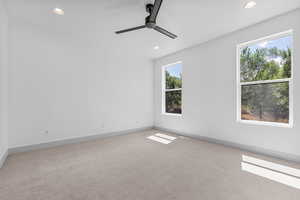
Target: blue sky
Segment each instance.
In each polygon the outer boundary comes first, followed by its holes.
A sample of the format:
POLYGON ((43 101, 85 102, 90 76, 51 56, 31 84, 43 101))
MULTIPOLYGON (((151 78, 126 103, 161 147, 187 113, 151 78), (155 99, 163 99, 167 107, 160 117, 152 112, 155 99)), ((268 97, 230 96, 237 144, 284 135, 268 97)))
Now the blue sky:
POLYGON ((166 71, 168 71, 171 76, 174 76, 180 78, 180 76, 182 72, 182 64, 180 63, 166 67, 166 71))
MULTIPOLYGON (((254 52, 257 49, 267 48, 268 49, 275 47, 276 47, 281 50, 286 50, 292 46, 292 36, 285 36, 287 37, 278 38, 278 39, 261 42, 257 44, 251 46, 247 46, 254 52)), ((266 58, 270 61, 272 60, 279 64, 281 67, 282 65, 282 59, 279 55, 278 57, 272 57, 266 58)))
POLYGON ((286 50, 288 47, 291 48, 292 42, 292 37, 290 36, 285 36, 287 37, 283 37, 275 40, 273 40, 262 42, 248 47, 252 50, 252 51, 256 49, 267 48, 271 48, 276 47, 281 50, 286 50))

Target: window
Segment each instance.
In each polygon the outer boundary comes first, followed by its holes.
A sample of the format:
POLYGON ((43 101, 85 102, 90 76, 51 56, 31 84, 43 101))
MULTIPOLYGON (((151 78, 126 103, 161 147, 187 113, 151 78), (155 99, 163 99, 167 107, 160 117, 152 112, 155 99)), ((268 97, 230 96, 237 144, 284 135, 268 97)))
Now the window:
POLYGON ((171 64, 163 67, 162 82, 162 101, 163 99, 162 112, 163 114, 180 115, 182 114, 182 63, 180 62, 176 62, 178 63, 171 64))
POLYGON ((238 87, 238 121, 253 123, 257 124, 274 125, 292 127, 293 118, 292 111, 292 83, 293 79, 292 68, 293 62, 292 35, 292 31, 288 31, 257 40, 238 45, 238 71, 237 75, 238 87))

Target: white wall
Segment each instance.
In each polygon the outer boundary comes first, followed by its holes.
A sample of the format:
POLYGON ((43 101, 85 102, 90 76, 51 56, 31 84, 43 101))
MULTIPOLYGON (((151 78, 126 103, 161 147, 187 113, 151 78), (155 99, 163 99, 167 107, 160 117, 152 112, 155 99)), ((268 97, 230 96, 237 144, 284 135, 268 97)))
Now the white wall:
POLYGON ((219 38, 159 59, 155 63, 155 126, 184 133, 193 134, 236 143, 244 145, 248 145, 274 151, 286 153, 300 156, 300 147, 299 143, 300 139, 300 105, 297 103, 300 102, 300 70, 299 66, 300 62, 300 9, 292 12, 219 38), (294 119, 294 129, 254 125, 241 124, 236 122, 236 45, 240 43, 248 41, 290 29, 294 30, 294 119), (161 66, 175 61, 183 61, 183 118, 161 115, 161 66))
POLYGON ((7 97, 7 69, 8 65, 7 60, 7 24, 7 16, 5 11, 4 5, 2 0, 0 0, 0 162, 2 157, 7 150, 7 97))
MULTIPOLYGON (((108 39, 100 41, 102 36, 90 32, 82 28, 79 34, 76 30, 69 30, 65 32, 54 26, 47 29, 47 20, 43 26, 20 20, 11 20, 9 30, 9 136, 8 140, 10 148, 27 145, 36 144, 58 140, 139 128, 153 126, 153 69, 152 61, 130 51, 129 47, 120 43, 119 48, 111 48, 108 39)), ((57 21, 65 19, 57 17, 57 21)), ((68 28, 68 22, 63 25, 68 28)), ((112 41, 115 46, 117 41, 112 41)), ((112 37, 116 36, 110 33, 112 37)))

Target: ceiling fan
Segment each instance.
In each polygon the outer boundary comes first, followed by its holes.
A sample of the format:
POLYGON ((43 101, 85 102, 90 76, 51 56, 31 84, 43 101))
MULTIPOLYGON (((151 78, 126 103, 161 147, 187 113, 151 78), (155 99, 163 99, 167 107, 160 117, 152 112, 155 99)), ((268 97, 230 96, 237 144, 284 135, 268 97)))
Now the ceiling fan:
POLYGON ((161 6, 163 0, 155 0, 154 4, 147 4, 146 7, 146 12, 150 13, 148 14, 150 15, 145 18, 145 25, 135 27, 127 29, 121 30, 114 33, 118 34, 133 31, 145 28, 153 29, 173 39, 177 38, 177 35, 174 34, 156 25, 156 19, 161 6))

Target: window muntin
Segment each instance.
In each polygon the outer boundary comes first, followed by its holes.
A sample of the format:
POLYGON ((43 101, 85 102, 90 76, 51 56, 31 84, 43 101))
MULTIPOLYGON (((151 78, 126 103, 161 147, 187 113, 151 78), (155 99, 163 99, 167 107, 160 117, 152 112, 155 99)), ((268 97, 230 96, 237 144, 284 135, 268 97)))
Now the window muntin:
POLYGON ((181 115, 182 113, 182 64, 183 63, 180 62, 172 64, 163 67, 163 107, 163 114, 168 114, 181 115))
POLYGON ((239 96, 238 103, 238 120, 243 121, 274 125, 292 126, 291 92, 292 80, 292 31, 281 33, 259 40, 247 43, 238 47, 239 54, 238 71, 238 92, 239 96))

